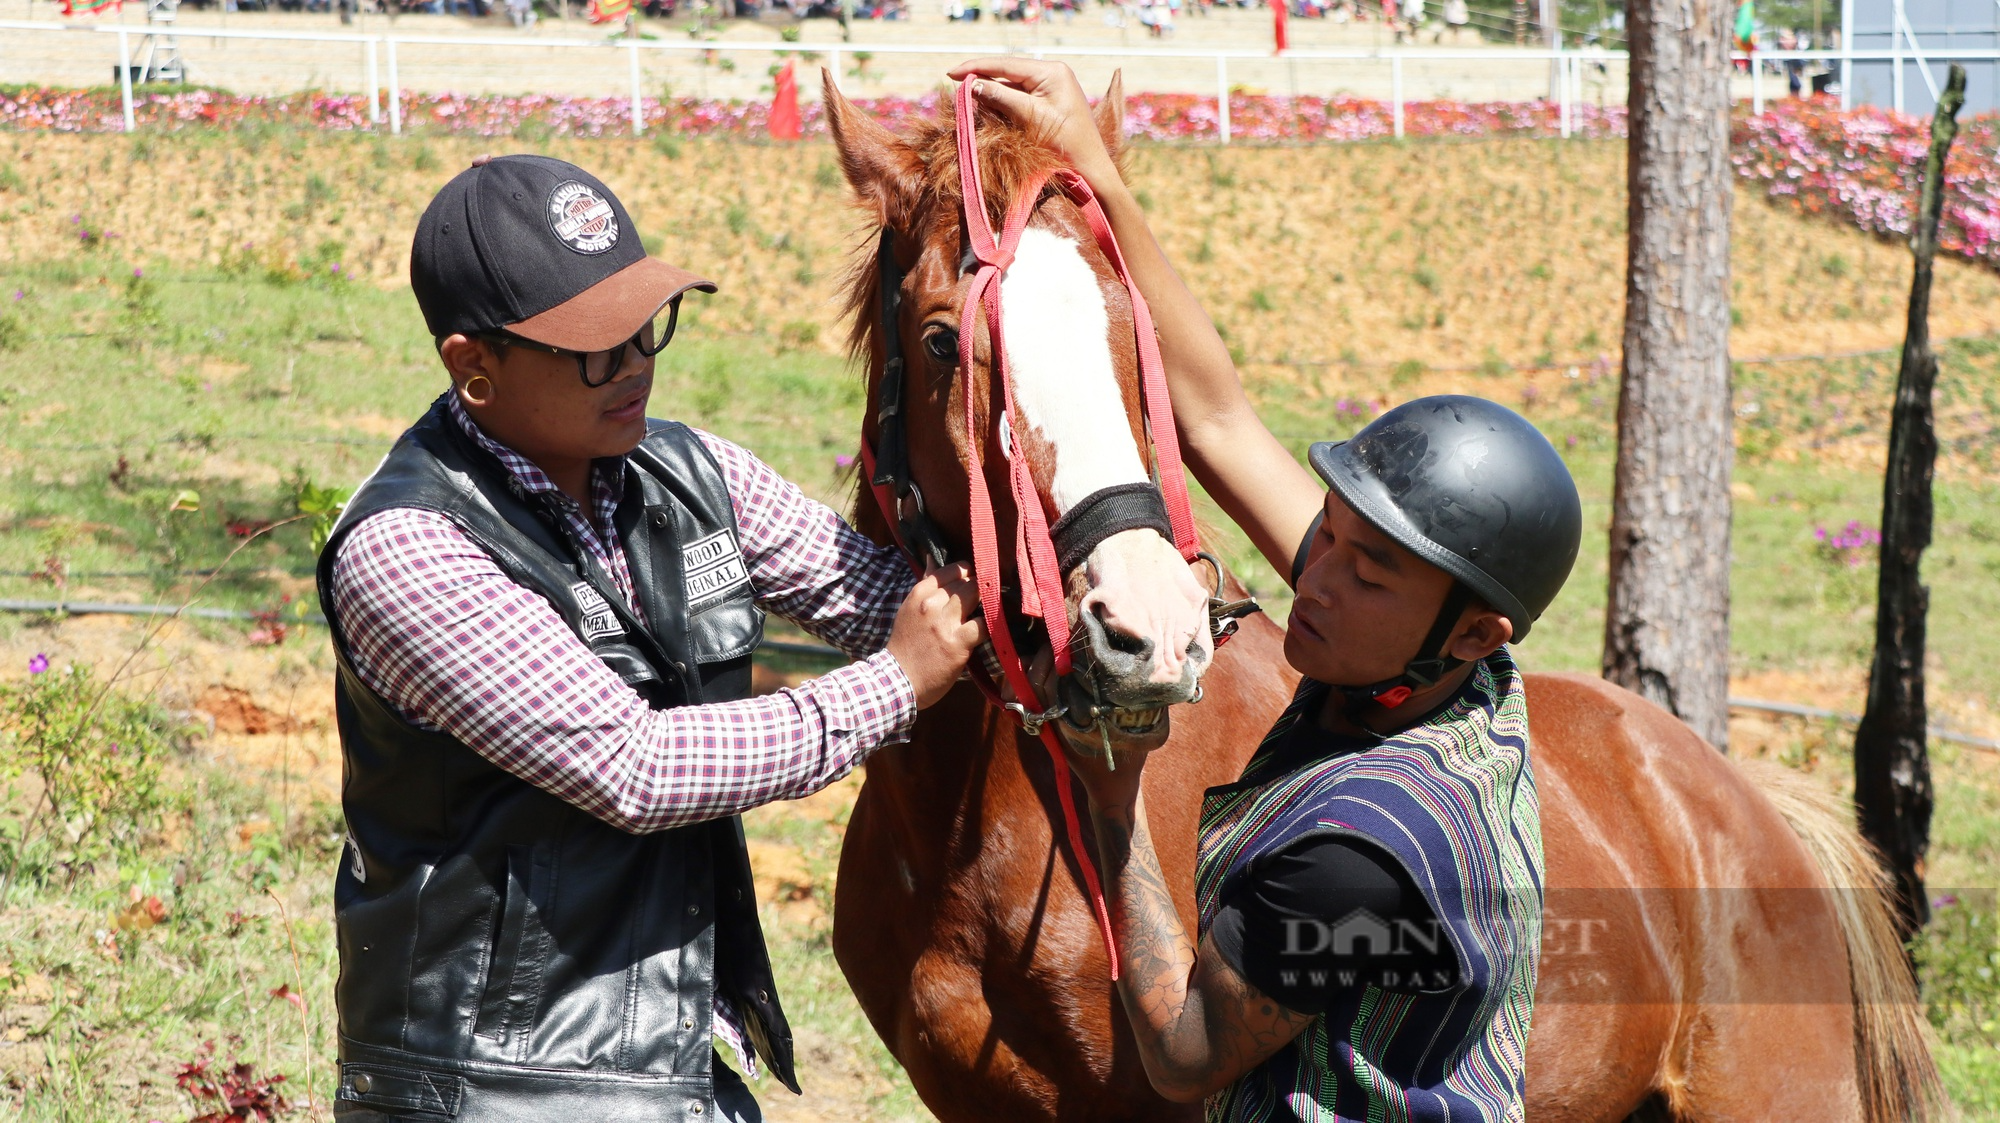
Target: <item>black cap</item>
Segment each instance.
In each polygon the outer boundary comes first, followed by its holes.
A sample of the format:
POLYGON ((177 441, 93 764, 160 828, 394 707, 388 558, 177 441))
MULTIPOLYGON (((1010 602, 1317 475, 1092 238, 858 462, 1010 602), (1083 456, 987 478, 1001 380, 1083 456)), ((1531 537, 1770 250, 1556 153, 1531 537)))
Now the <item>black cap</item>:
POLYGON ((514 155, 479 159, 440 190, 421 216, 412 250, 410 281, 433 337, 503 329, 538 342, 577 351, 602 351, 628 340, 665 305, 690 289, 715 292, 715 283, 648 256, 624 206, 600 180, 573 164, 542 156, 514 155))
POLYGON ((1532 423, 1501 404, 1470 396, 1441 395, 1416 399, 1385 412, 1348 441, 1313 443, 1307 457, 1318 474, 1365 520, 1427 562, 1449 573, 1513 623, 1513 640, 1523 639, 1566 581, 1579 551, 1582 527, 1581 499, 1562 457, 1532 423))

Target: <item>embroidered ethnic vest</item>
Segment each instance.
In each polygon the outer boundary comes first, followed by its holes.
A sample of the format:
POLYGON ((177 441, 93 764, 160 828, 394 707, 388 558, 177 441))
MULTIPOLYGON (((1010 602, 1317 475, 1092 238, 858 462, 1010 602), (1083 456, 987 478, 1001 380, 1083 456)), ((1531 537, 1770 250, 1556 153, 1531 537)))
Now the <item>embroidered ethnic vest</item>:
MULTIPOLYGON (((1433 909, 1459 962, 1460 977, 1386 989, 1375 980, 1329 981, 1336 1001, 1292 1042, 1207 1103, 1209 1121, 1508 1121, 1523 1119, 1525 1051, 1540 952, 1543 862, 1537 795, 1529 759, 1525 701, 1519 672, 1504 649, 1479 663, 1458 698, 1428 720, 1372 746, 1328 752, 1316 737, 1286 737, 1299 722, 1310 723, 1326 696, 1325 685, 1306 681, 1236 783, 1208 789, 1200 818, 1196 898, 1204 934, 1222 901, 1271 854, 1303 838, 1324 835, 1361 837, 1381 847, 1402 863, 1433 909)), ((1343 941, 1380 940, 1390 948, 1424 933, 1394 931, 1364 910, 1356 910, 1316 935, 1338 951, 1343 941)))

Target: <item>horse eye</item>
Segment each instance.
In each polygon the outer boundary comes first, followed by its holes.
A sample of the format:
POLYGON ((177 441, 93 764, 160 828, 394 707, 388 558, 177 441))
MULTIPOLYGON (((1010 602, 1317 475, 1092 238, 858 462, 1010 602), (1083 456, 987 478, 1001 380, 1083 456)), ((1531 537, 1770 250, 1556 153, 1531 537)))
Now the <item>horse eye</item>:
POLYGON ((923 338, 923 348, 931 359, 940 364, 951 364, 957 361, 959 350, 959 336, 956 330, 949 328, 939 328, 925 334, 923 338))

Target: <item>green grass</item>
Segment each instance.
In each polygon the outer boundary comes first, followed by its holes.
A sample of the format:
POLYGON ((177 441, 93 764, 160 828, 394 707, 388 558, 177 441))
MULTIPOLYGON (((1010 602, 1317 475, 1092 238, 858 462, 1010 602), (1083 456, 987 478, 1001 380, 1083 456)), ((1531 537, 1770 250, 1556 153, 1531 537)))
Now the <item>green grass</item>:
MULTIPOLYGON (((0 597, 54 597, 57 586, 21 573, 62 569, 71 599, 178 600, 194 571, 215 566, 237 543, 228 526, 291 515, 300 484, 352 487, 445 383, 409 293, 262 272, 176 273, 96 252, 65 260, 0 266, 0 597), (181 491, 199 493, 199 511, 170 510, 181 491)), ((178 1105, 171 1072, 204 1040, 241 1036, 240 1054, 264 1072, 286 1072, 297 1100, 310 1055, 319 1102, 330 1090, 331 874, 340 826, 330 806, 280 803, 265 778, 222 773, 189 757, 171 769, 185 822, 117 860, 63 879, 8 883, 0 899, 0 1024, 26 1008, 30 975, 54 991, 30 1026, 39 1062, 2 1097, 34 1120, 169 1118, 178 1105), (168 900, 169 920, 151 931, 114 938, 122 962, 113 963, 97 938, 137 885, 168 900), (295 979, 288 940, 267 887, 290 907, 313 1027, 309 1047, 292 1007, 269 992, 295 979), (281 825, 241 848, 238 827, 261 817, 281 825), (231 912, 266 917, 232 925, 231 912)), ((1812 529, 1879 519, 1879 478, 1834 451, 1885 418, 1894 356, 1739 369, 1739 482, 1750 489, 1735 505, 1733 660, 1739 670, 1860 668, 1869 645, 1873 571, 1821 556, 1812 529)), ((855 373, 796 332, 714 336, 695 305, 662 362, 653 413, 682 418, 742 442, 818 497, 844 509, 855 482, 834 458, 852 452, 863 406, 855 373)), ((2000 521, 1992 439, 1976 419, 1994 410, 2000 348, 1979 341, 1947 347, 1940 398, 1948 413, 1936 543, 1925 564, 1932 590, 1931 645, 1942 688, 1964 697, 2000 693, 2000 636, 1985 623, 2000 612, 2000 521)), ((1564 379, 1527 408, 1569 458, 1584 492, 1589 527, 1576 575, 1521 654, 1531 668, 1594 670, 1599 657, 1616 377, 1564 379)), ((884 1075, 875 1115, 910 1117, 917 1105, 851 1001, 820 929, 773 924, 773 952, 794 1018, 884 1075)), ((2000 782, 1982 757, 1939 745, 1934 884, 2000 886, 2000 782)), ((1336 393, 1392 397, 1393 386, 1347 388, 1350 373, 1251 387, 1271 425, 1291 447, 1352 432, 1364 419, 1336 393)), ((312 569, 304 526, 255 542, 206 595, 210 604, 265 609, 312 569)), ((2000 1119, 2000 1056, 1979 1024, 1953 1022, 1943 1059, 1957 1094, 1977 1118, 2000 1119)), ((753 837, 801 848, 820 886, 830 885, 837 838, 827 825, 777 818, 752 823, 753 837)), ((1281 617, 1288 602, 1279 583, 1203 497, 1216 548, 1281 617)), ((1804 726, 1787 756, 1795 764, 1844 770, 1845 735, 1804 726)), ((1481 375, 1499 396, 1523 393, 1511 370, 1481 375)), ((207 623, 213 637, 241 636, 238 625, 207 623)))
MULTIPOLYGON (((186 586, 185 574, 216 566, 240 541, 229 532, 294 514, 299 484, 353 487, 446 383, 408 290, 255 276, 149 274, 136 279, 127 261, 89 256, 50 265, 0 268, 0 596, 52 598, 57 588, 37 571, 69 573, 72 600, 108 590, 113 599, 171 599, 186 586), (199 511, 169 509, 184 490, 200 495, 199 511)), ((837 477, 834 456, 852 450, 860 406, 859 382, 818 351, 782 350, 763 340, 703 337, 698 308, 690 307, 678 343, 662 358, 654 409, 741 440, 817 495, 841 504, 851 483, 837 477)), ((310 575, 309 530, 300 524, 254 542, 204 596, 208 603, 257 609, 278 596, 280 574, 310 575)))
MULTIPOLYGON (((1820 363, 1737 367, 1735 392, 1741 417, 1750 401, 1760 406, 1740 425, 1732 542, 1732 666, 1739 671, 1836 665, 1864 668, 1872 645, 1873 561, 1855 568, 1824 557, 1815 547, 1815 528, 1840 529, 1850 520, 1879 525, 1882 498, 1879 475, 1819 459, 1800 447, 1885 431, 1897 357, 1888 354, 1820 363), (1845 405, 1837 426, 1830 418, 1825 400, 1845 405)), ((2000 487, 1992 475, 1997 444, 1985 423, 1953 423, 1969 407, 2000 417, 2000 402, 1988 407, 2000 382, 2000 360, 1988 340, 1944 345, 1939 385, 1941 457, 1934 544, 1925 557, 1924 574, 1933 591, 1929 646, 1947 688, 1968 694, 2000 694, 2000 635, 1985 624, 2000 611, 2000 487)), ((1594 382, 1582 375, 1526 403, 1509 381, 1475 382, 1467 390, 1502 396, 1537 422, 1566 457, 1583 496, 1586 530, 1574 575, 1518 654, 1531 669, 1593 671, 1599 668, 1607 573, 1607 546, 1616 444, 1614 371, 1594 382)), ((1359 388, 1346 397, 1276 382, 1251 388, 1268 425, 1301 458, 1310 441, 1345 437, 1366 422, 1341 406, 1351 400, 1397 400, 1392 387, 1359 388)), ((1224 557, 1280 610, 1286 598, 1240 537, 1230 533, 1224 557)), ((1209 507, 1211 525, 1227 526, 1209 507)))
POLYGON ((316 1097, 324 1105, 330 1092, 332 980, 337 966, 330 922, 332 874, 342 835, 337 807, 322 802, 283 808, 266 790, 185 758, 169 768, 171 810, 164 832, 150 844, 67 880, 57 871, 40 880, 12 880, 0 910, 0 1011, 22 1041, 9 1060, 19 1119, 40 1122, 189 1116, 172 1082, 176 1066, 194 1059, 202 1042, 212 1040, 266 1074, 288 1074, 283 1090, 302 1102, 309 1056, 316 1097), (162 898, 165 920, 141 932, 116 926, 135 892, 162 898), (311 1048, 296 1008, 270 993, 281 986, 302 994, 310 1013, 311 1048), (246 822, 268 827, 247 846, 231 846, 246 822))

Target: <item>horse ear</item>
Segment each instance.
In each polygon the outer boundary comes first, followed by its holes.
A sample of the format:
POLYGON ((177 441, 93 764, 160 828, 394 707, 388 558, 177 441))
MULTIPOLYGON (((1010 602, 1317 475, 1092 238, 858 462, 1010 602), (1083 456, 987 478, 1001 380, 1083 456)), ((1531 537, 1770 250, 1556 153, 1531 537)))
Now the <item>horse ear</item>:
POLYGON ((922 178, 922 163, 913 149, 845 98, 826 69, 822 68, 823 95, 827 118, 845 177, 863 204, 875 209, 882 224, 894 227, 902 225, 912 209, 922 178))
POLYGON ((1121 159, 1123 144, 1124 103, 1122 91, 1122 70, 1116 70, 1113 75, 1106 93, 1093 112, 1093 117, 1107 150, 1116 162, 1121 159))

